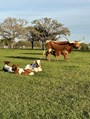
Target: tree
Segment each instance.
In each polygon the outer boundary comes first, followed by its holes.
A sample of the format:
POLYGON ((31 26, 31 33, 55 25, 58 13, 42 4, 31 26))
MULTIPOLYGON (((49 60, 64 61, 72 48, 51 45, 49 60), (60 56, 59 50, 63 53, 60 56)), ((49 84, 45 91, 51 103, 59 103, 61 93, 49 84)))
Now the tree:
POLYGON ((23 34, 24 30, 24 27, 27 23, 27 21, 22 19, 10 18, 10 17, 6 19, 5 19, 3 23, 0 24, 0 34, 3 38, 3 39, 7 41, 8 43, 9 48, 12 48, 12 46, 14 39, 19 37, 23 34))
POLYGON ((82 43, 81 46, 81 50, 89 50, 89 47, 90 45, 85 43, 82 43))
POLYGON ((70 32, 68 28, 66 27, 64 27, 64 25, 60 23, 59 24, 57 20, 53 20, 50 18, 41 18, 43 19, 36 20, 35 19, 32 23, 35 29, 39 32, 39 36, 38 36, 42 43, 42 49, 44 49, 44 45, 45 41, 49 39, 52 40, 56 40, 60 38, 61 36, 62 35, 67 36, 65 35, 70 35, 70 32))
POLYGON ((33 27, 34 26, 28 26, 30 27, 26 27, 25 34, 25 35, 28 39, 30 42, 31 40, 32 50, 34 46, 34 41, 39 41, 40 36, 40 32, 33 27))
POLYGON ((22 40, 18 41, 17 43, 15 43, 14 47, 17 48, 23 48, 21 49, 29 48, 31 45, 32 44, 28 41, 23 41, 22 40))

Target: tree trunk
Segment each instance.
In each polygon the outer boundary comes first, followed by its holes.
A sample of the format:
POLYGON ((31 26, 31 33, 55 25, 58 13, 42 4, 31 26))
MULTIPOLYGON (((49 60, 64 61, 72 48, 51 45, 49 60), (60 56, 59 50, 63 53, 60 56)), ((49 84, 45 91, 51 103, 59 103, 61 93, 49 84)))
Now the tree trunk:
POLYGON ((12 49, 13 47, 13 42, 12 38, 8 38, 7 40, 8 44, 8 48, 12 49))
POLYGON ((34 45, 34 41, 31 41, 32 48, 33 50, 34 45))
POLYGON ((8 43, 8 47, 9 49, 13 49, 13 43, 8 43))
POLYGON ((42 41, 42 50, 46 49, 45 48, 45 43, 46 42, 42 41))

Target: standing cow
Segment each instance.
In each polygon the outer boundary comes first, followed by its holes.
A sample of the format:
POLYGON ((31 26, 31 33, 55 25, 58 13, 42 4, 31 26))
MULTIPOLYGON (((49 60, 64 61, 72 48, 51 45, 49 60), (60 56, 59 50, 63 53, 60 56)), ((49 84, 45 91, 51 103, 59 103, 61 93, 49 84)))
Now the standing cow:
POLYGON ((50 40, 46 41, 46 57, 50 62, 50 54, 54 55, 56 58, 56 60, 58 60, 58 56, 63 55, 65 60, 67 60, 67 56, 71 51, 72 53, 73 48, 80 49, 81 48, 80 43, 82 42, 74 41, 75 42, 65 41, 60 42, 52 41, 48 41, 50 40))

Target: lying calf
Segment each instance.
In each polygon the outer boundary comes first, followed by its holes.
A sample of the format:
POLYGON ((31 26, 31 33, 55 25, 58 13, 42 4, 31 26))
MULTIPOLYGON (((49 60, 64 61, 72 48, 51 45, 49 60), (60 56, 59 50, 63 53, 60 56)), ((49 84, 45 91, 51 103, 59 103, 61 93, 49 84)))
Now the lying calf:
POLYGON ((35 72, 39 72, 42 71, 41 62, 40 60, 37 60, 32 63, 34 64, 27 64, 25 67, 25 69, 30 69, 35 72))
POLYGON ((5 64, 2 70, 6 72, 13 72, 12 69, 11 65, 10 67, 9 64, 11 62, 7 61, 4 61, 4 65, 5 64))
POLYGON ((28 75, 34 75, 34 73, 31 69, 27 69, 19 68, 17 65, 13 64, 12 66, 12 70, 15 74, 28 75))

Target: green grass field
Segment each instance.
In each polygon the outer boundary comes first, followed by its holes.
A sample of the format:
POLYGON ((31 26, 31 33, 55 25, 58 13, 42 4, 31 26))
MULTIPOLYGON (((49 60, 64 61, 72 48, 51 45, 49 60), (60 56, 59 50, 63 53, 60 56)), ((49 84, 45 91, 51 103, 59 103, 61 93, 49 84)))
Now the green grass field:
POLYGON ((42 58, 42 50, 30 50, 4 49, 0 49, 0 119, 90 119, 90 52, 75 51, 68 55, 68 61, 64 61, 64 58, 62 57, 59 58, 59 61, 54 61, 54 57, 52 55, 51 61, 48 61, 44 59, 46 58, 42 58), (41 59, 41 62, 43 71, 37 73, 33 76, 26 76, 18 75, 7 73, 2 71, 2 68, 4 64, 4 60, 8 60, 11 61, 11 66, 14 62, 14 64, 18 64, 20 67, 24 67, 26 64, 31 63, 37 59, 41 59))

